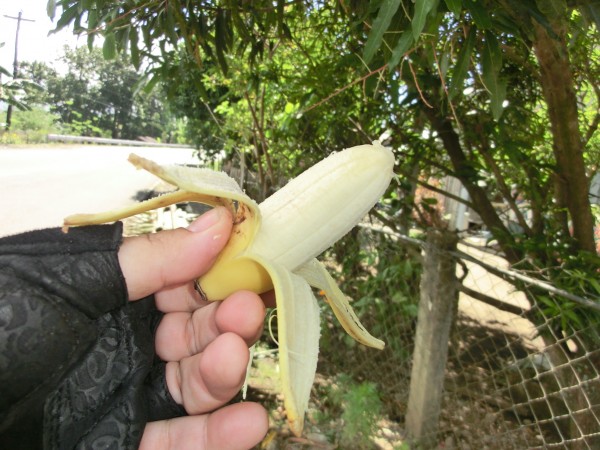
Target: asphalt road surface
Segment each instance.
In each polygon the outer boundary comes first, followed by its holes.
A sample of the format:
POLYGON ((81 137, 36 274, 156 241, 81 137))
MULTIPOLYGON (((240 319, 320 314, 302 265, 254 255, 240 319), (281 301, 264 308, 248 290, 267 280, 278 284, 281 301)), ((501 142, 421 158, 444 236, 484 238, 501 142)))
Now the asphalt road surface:
POLYGON ((127 162, 127 156, 132 152, 161 163, 196 163, 192 149, 170 148, 81 145, 60 145, 62 146, 0 147, 0 208, 2 212, 0 222, 0 236, 8 235, 40 228, 61 226, 63 217, 74 213, 99 212, 129 205, 135 202, 134 196, 139 191, 151 188, 157 184, 157 178, 143 171, 137 170, 127 162))

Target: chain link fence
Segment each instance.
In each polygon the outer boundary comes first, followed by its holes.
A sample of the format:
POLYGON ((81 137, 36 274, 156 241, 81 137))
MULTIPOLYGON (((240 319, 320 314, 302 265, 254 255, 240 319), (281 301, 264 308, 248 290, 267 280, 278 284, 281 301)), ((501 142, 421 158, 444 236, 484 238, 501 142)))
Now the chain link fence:
MULTIPOLYGON (((581 299, 508 269, 506 261, 489 249, 481 238, 462 239, 449 249, 437 247, 427 239, 401 236, 378 226, 367 225, 356 229, 324 256, 332 271, 338 274, 343 288, 353 299, 355 309, 371 333, 387 342, 384 351, 371 350, 354 343, 336 322, 328 306, 322 301, 322 332, 319 365, 306 422, 305 436, 297 439, 288 431, 277 381, 276 321, 268 320, 263 342, 256 352, 248 396, 265 404, 271 412, 272 430, 259 449, 346 449, 363 448, 384 449, 433 448, 456 449, 520 449, 531 448, 600 449, 600 305, 589 299, 581 299), (574 305, 583 321, 576 326, 562 316, 548 313, 567 303, 574 305), (452 278, 440 279, 444 261, 449 262, 452 278), (433 286, 438 305, 434 308, 433 299, 422 294, 433 286), (428 338, 418 338, 423 323, 429 323, 428 338), (440 317, 428 316, 441 305, 448 310, 440 317), (353 418, 348 409, 359 410, 353 418), (428 361, 417 371, 415 365, 428 361)), ((125 223, 128 235, 185 225, 199 213, 186 204, 132 218, 125 223)))
MULTIPOLYGON (((397 284, 389 283, 396 290, 387 292, 386 281, 382 279, 380 295, 369 298, 377 306, 363 310, 363 316, 377 335, 389 343, 381 354, 356 347, 349 350, 340 358, 338 345, 328 354, 322 353, 322 367, 331 377, 339 370, 351 373, 359 380, 369 380, 377 384, 388 418, 400 424, 403 444, 422 448, 503 449, 543 448, 600 449, 600 303, 564 292, 509 269, 506 261, 487 247, 483 239, 462 239, 455 249, 442 248, 439 243, 405 237, 369 225, 360 231, 359 240, 378 254, 377 258, 390 263, 387 269, 397 264, 398 256, 418 266, 412 273, 399 271, 396 275, 413 277, 411 290, 420 301, 417 315, 412 308, 414 299, 398 297, 397 284), (583 319, 576 325, 561 314, 552 313, 567 304, 583 319), (454 279, 442 277, 444 261, 449 264, 454 279), (427 328, 423 337, 418 336, 423 326, 427 328), (376 312, 379 307, 386 311, 382 314, 376 312), (441 318, 434 315, 442 308, 441 318), (378 235, 388 233, 386 240, 378 235)), ((378 448, 401 448, 396 446, 379 443, 378 448)))

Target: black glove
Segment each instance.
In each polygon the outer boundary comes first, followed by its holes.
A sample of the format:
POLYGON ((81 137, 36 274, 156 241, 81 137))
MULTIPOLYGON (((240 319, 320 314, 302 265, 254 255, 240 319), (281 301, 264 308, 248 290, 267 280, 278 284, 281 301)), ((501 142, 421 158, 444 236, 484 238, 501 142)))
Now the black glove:
POLYGON ((185 411, 171 399, 164 381, 164 364, 154 356, 154 331, 162 315, 155 309, 153 296, 133 303, 128 302, 126 285, 118 263, 117 253, 121 242, 122 225, 73 228, 66 235, 57 229, 37 231, 0 239, 0 448, 5 449, 51 449, 96 448, 137 449, 147 421, 184 415, 185 411))

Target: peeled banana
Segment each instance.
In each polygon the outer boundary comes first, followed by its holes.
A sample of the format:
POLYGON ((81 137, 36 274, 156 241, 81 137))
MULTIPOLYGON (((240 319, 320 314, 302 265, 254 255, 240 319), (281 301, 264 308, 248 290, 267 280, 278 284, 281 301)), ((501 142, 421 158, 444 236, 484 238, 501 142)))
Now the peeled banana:
POLYGON ((262 293, 275 289, 277 309, 280 374, 287 418, 292 432, 299 437, 302 433, 305 413, 316 371, 320 330, 319 308, 311 287, 323 290, 336 316, 345 330, 360 343, 381 350, 385 343, 369 334, 359 321, 346 297, 321 263, 315 258, 354 227, 383 195, 393 176, 394 157, 391 151, 376 141, 371 145, 361 145, 332 154, 304 172, 259 205, 246 195, 234 180, 222 172, 179 166, 162 166, 133 154, 129 157, 131 163, 178 187, 178 191, 145 201, 128 208, 96 214, 80 214, 67 217, 64 222, 65 228, 113 221, 149 210, 184 201, 194 201, 213 206, 222 205, 231 209, 234 215, 234 224, 230 240, 210 270, 196 281, 198 290, 208 300, 220 300, 241 289, 262 293))

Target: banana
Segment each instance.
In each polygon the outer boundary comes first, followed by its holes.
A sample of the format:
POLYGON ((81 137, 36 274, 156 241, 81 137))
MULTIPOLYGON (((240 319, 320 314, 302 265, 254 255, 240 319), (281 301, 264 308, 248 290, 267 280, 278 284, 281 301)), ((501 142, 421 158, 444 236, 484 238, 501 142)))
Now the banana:
POLYGON ((337 318, 345 330, 361 344, 383 350, 384 342, 370 335, 360 322, 347 299, 323 265, 315 258, 354 227, 383 195, 393 176, 394 157, 391 151, 376 141, 371 145, 361 145, 334 153, 302 173, 259 205, 246 195, 234 180, 222 172, 179 166, 162 166, 135 155, 130 155, 129 162, 180 188, 176 192, 145 201, 130 207, 98 214, 80 214, 66 217, 63 228, 115 221, 138 213, 184 201, 194 201, 213 206, 221 205, 230 208, 234 216, 234 225, 230 240, 210 270, 196 281, 198 291, 208 300, 220 300, 241 289, 262 293, 275 289, 277 309, 280 375, 288 423, 293 433, 298 436, 302 434, 305 413, 316 371, 320 333, 319 307, 311 287, 323 291, 337 318))

